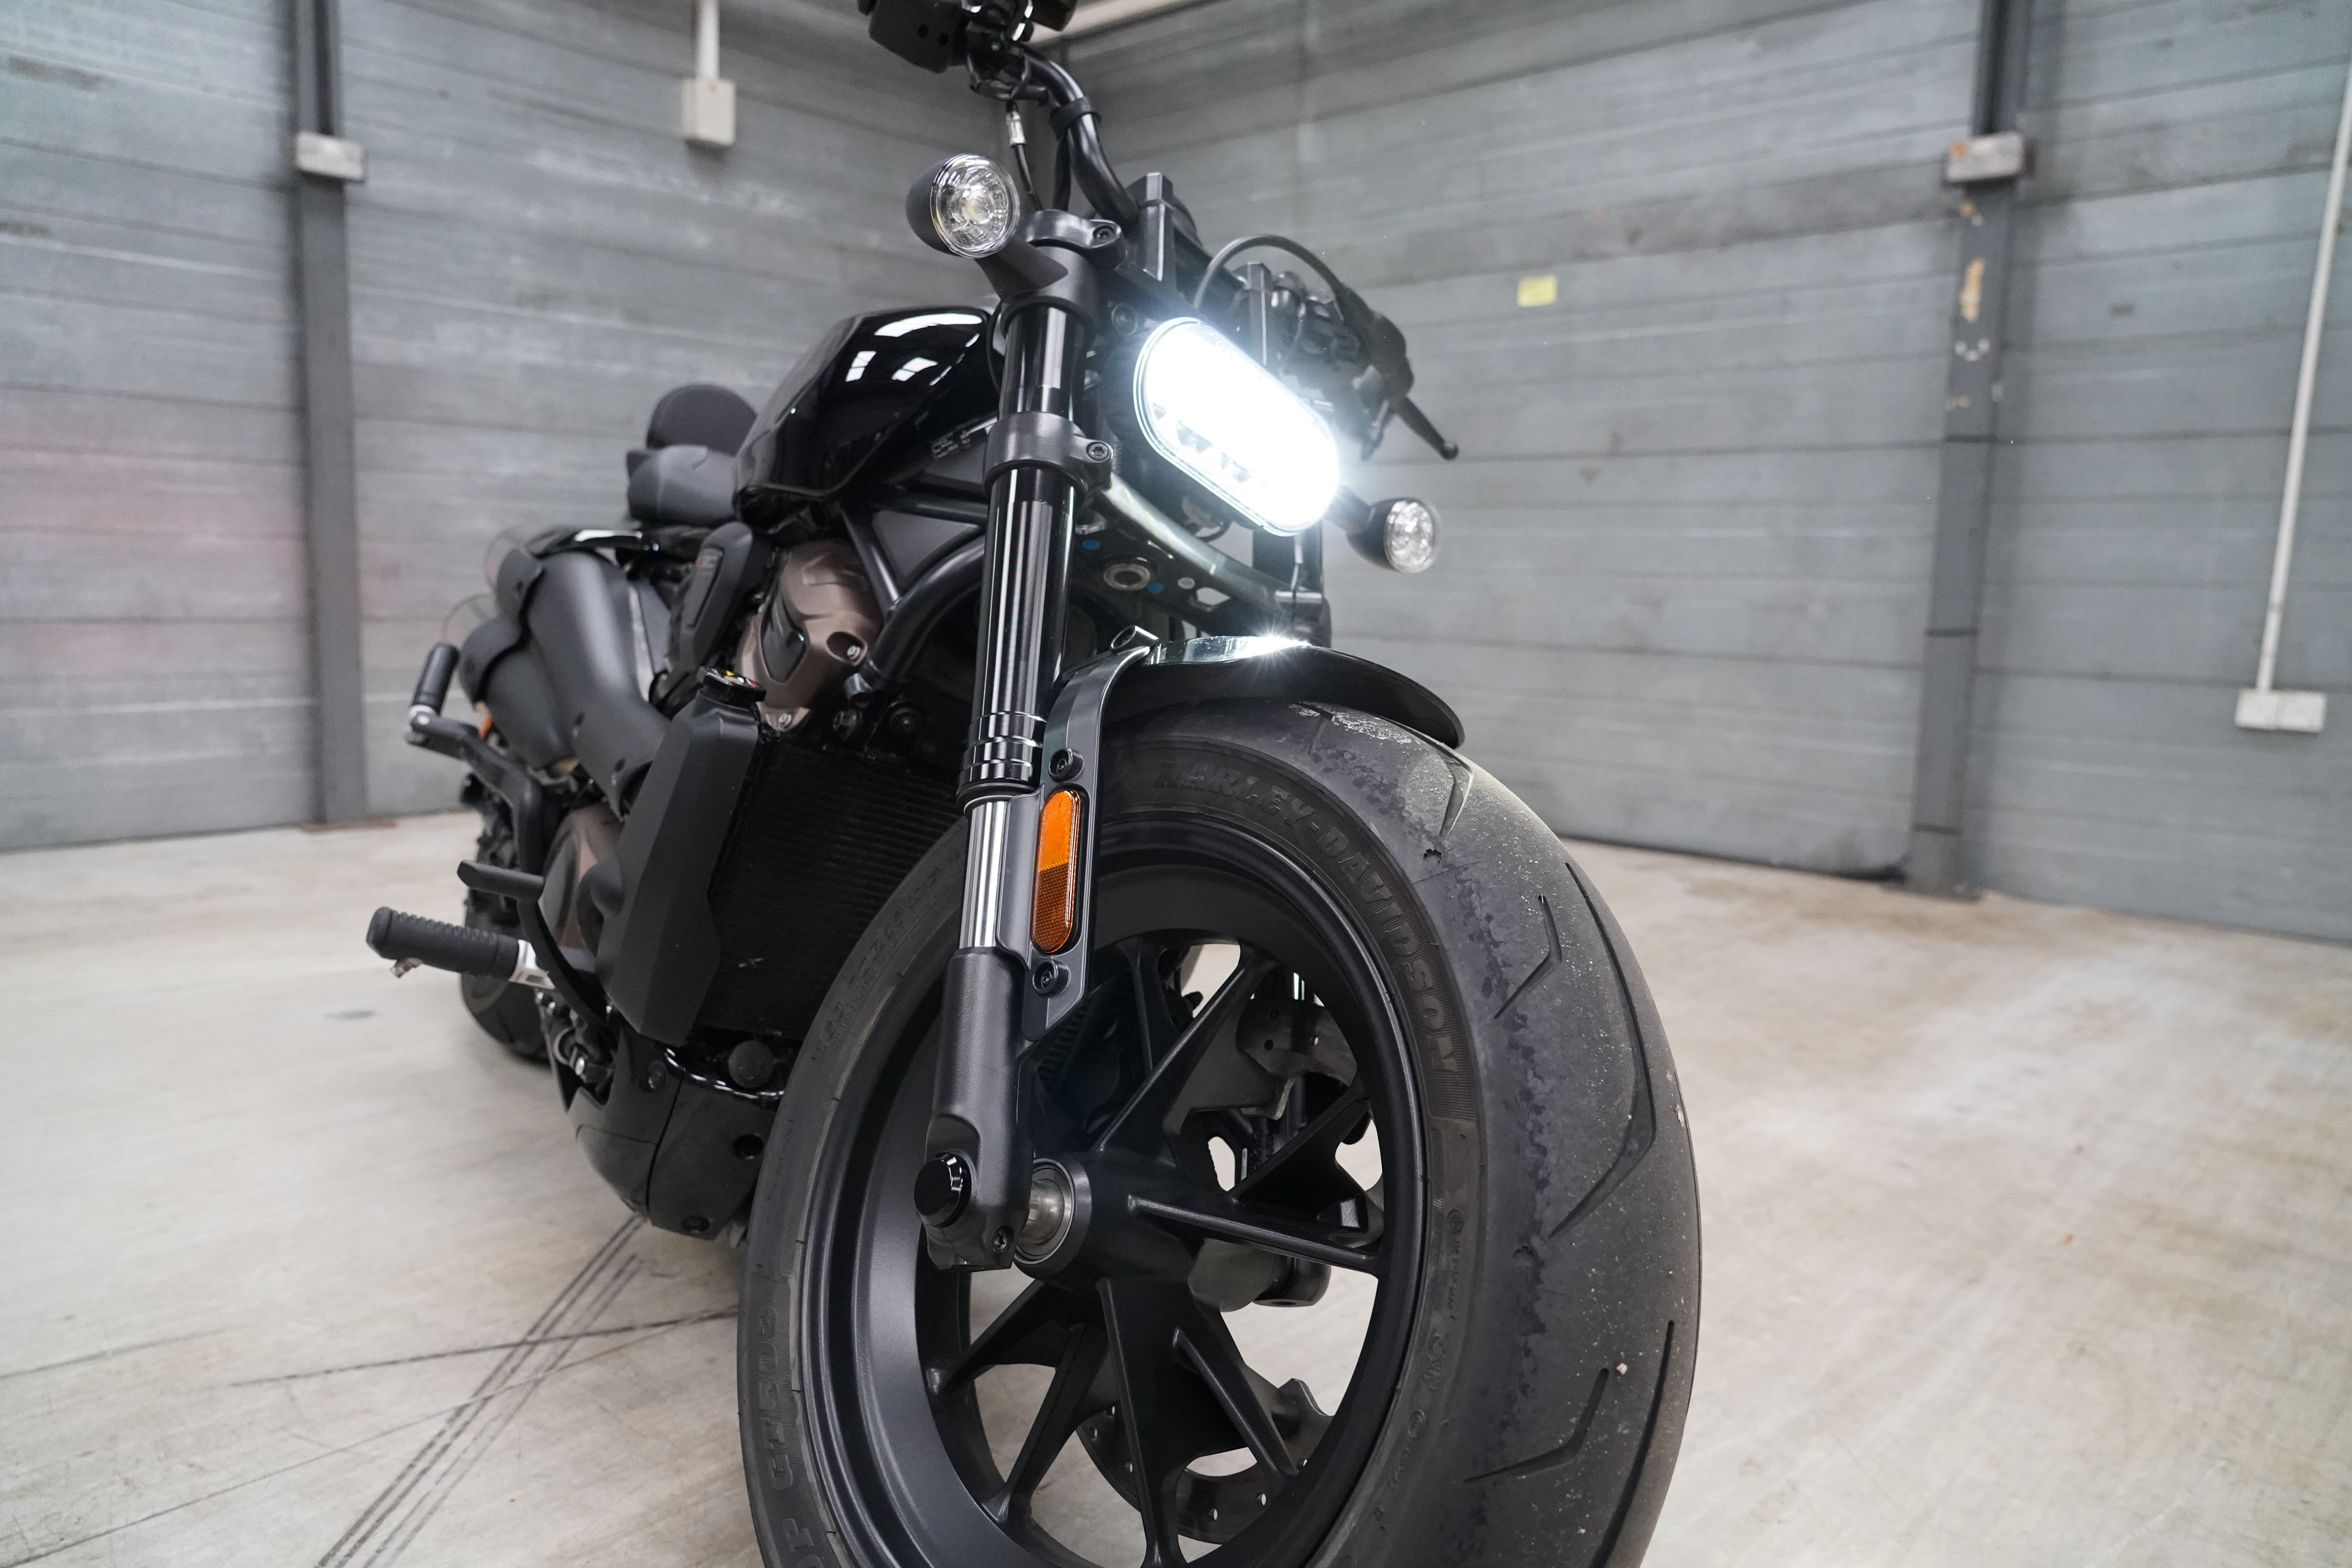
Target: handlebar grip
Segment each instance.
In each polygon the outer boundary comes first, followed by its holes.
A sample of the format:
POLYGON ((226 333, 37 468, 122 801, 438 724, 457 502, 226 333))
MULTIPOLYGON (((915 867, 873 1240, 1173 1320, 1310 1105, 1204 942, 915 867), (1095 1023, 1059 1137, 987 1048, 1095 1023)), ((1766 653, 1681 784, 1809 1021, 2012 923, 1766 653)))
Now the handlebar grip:
POLYGON ((416 723, 417 710, 424 710, 426 718, 439 716, 452 679, 459 661, 459 650, 455 645, 445 642, 435 646, 426 656, 412 697, 410 710, 412 728, 416 723))
POLYGON ((380 957, 395 961, 406 960, 458 973, 509 980, 518 973, 523 945, 514 937, 467 927, 454 925, 384 907, 378 910, 371 919, 366 936, 367 944, 380 957))
POLYGON ((1408 396, 1398 400, 1396 410, 1398 416, 1412 432, 1436 451, 1444 460, 1452 461, 1459 456, 1458 447, 1442 436, 1428 418, 1408 396))

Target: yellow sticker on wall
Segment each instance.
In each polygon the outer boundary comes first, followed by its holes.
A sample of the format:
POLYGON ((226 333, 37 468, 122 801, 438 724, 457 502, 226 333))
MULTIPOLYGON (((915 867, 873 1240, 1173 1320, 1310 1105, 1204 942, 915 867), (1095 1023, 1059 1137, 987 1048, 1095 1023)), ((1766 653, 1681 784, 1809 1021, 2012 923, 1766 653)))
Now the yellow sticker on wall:
POLYGON ((1971 259, 1965 272, 1958 300, 1960 312, 1965 321, 1974 323, 1979 319, 1987 259, 1980 257, 1971 259))
POLYGON ((1521 309, 1555 305, 1558 300, 1558 280, 1556 275, 1538 275, 1521 278, 1517 282, 1517 303, 1521 309))

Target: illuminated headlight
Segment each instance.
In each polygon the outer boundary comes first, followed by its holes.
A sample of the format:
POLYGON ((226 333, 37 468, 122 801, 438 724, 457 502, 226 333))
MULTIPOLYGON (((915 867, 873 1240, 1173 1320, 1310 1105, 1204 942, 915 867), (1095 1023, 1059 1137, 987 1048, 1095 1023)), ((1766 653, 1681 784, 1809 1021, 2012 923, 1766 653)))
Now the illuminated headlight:
POLYGON ((1019 213, 1019 205, 1010 178, 989 159, 974 154, 958 154, 939 164, 911 188, 908 200, 908 218, 917 236, 936 248, 972 259, 991 256, 1004 247, 1019 213))
POLYGON ((1153 451, 1206 486, 1259 526, 1286 535, 1302 532, 1320 521, 1339 484, 1339 456, 1332 437, 1318 415, 1275 376, 1203 321, 1184 317, 1166 322, 1150 333, 1138 357, 1134 384, 1139 421, 1153 451))

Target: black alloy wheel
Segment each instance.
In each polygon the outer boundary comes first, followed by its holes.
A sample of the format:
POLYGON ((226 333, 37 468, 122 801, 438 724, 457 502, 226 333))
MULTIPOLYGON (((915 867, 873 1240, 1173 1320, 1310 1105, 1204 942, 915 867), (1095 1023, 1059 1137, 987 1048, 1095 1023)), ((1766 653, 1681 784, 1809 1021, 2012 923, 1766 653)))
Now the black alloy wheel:
POLYGON ((932 1086, 931 1004, 900 1044, 813 1246, 826 1277, 815 1325, 842 1456, 928 1563, 1184 1563, 1184 1541, 1217 1546, 1217 1562, 1273 1567, 1305 1560, 1357 1481, 1399 1381, 1416 1284, 1422 1208, 1418 1121, 1402 1037, 1369 954, 1329 897, 1270 846, 1210 824, 1129 821, 1106 836, 1090 994, 1034 1056, 1040 1197, 1019 1243, 1019 1294, 1007 1275, 938 1268, 927 1258, 912 1200, 932 1086), (1253 1366, 1226 1314, 1308 1314, 1332 1320, 1326 1340, 1361 1335, 1352 1375, 1337 1394, 1253 1366), (1105 1517, 1103 1482, 1134 1512, 1127 1530, 1105 1517), (1072 1466, 1090 1466, 1102 1481, 1073 1486, 1072 1466))

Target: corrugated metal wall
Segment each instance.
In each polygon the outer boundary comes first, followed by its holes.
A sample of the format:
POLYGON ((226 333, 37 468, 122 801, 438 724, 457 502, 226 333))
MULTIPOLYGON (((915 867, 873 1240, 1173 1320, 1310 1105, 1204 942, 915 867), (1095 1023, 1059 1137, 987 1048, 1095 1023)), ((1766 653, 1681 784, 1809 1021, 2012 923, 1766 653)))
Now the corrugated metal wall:
MULTIPOLYGON (((1364 488, 1433 495, 1454 531, 1440 571, 1408 583, 1339 560, 1342 642, 1420 674, 1464 707, 1478 752, 1564 831, 1853 872, 1893 865, 1907 823, 1955 218, 1936 160, 1965 118, 1977 0, 1226 0, 1073 47, 1126 170, 1167 169, 1213 237, 1280 228, 1324 248, 1414 335, 1424 404, 1466 448, 1446 468, 1400 436, 1364 488), (1528 276, 1557 278, 1556 304, 1518 306, 1528 276)), ((2352 12, 2336 0, 2038 0, 2028 116, 2042 153, 2021 238, 1973 769, 1969 874, 2044 898, 2352 937, 2352 701, 2319 738, 2236 731, 2230 697, 2252 671, 2308 265, 2352 12)), ((966 292, 970 280, 903 238, 898 193, 930 156, 991 138, 979 104, 867 45, 847 0, 730 1, 726 68, 742 88, 740 142, 725 155, 690 151, 674 131, 688 6, 625 0, 345 0, 350 113, 373 170, 351 198, 374 805, 384 811, 439 805, 447 777, 394 739, 413 660, 501 529, 606 519, 619 506, 619 455, 662 387, 708 376, 758 395, 820 324, 866 300, 966 292)), ((299 820, 311 807, 285 191, 285 20, 278 0, 21 0, 0 13, 0 844, 299 820)), ((2335 310, 2282 682, 2352 688, 2352 287, 2335 310)))
POLYGON ((310 697, 285 166, 288 81, 281 5, 257 0, 204 9, 148 0, 16 0, 0 15, 0 845, 300 820, 310 813, 310 697))
POLYGON ((1452 529, 1440 568, 1411 581, 1346 563, 1336 584, 1341 643, 1421 676, 1463 708, 1476 754, 1563 831, 1838 869, 1881 868, 1900 857, 1908 823, 1919 650, 1940 423, 1943 303, 1953 261, 1937 157, 1966 114, 1976 16, 1974 0, 1872 0, 1828 7, 1786 0, 1696 0, 1681 5, 1508 3, 1466 7, 1413 0, 1225 0, 1077 50, 1079 75, 1104 107, 1114 155, 1169 172, 1206 229, 1220 237, 1272 227, 1316 245, 1409 332, 1421 381, 1416 398, 1465 449, 1449 467, 1398 431, 1363 488, 1433 495, 1452 529), (1205 118, 1187 112, 1192 90, 1232 79, 1234 49, 1252 63, 1205 118), (1556 277, 1556 304, 1520 308, 1519 279, 1556 277))
POLYGON ((2290 416, 2330 155, 2352 43, 2352 5, 2179 0, 2132 5, 2044 2, 2029 83, 2030 127, 2044 149, 2018 250, 2005 421, 2019 439, 1998 465, 1972 770, 1969 868, 1983 884, 2043 898, 2352 939, 2352 270, 2338 256, 2279 676, 2282 687, 2334 691, 2328 731, 2317 736, 2240 731, 2231 721, 2236 688, 2252 685, 2267 592, 2290 416))
MULTIPOLYGON (((622 460, 658 393, 685 380, 719 380, 758 402, 822 326, 866 302, 974 292, 974 280, 908 237, 899 205, 907 182, 943 152, 987 135, 989 121, 958 81, 927 78, 875 49, 848 4, 781 0, 726 6, 723 70, 739 83, 739 144, 720 154, 689 149, 677 131, 692 7, 625 0, 343 0, 349 132, 369 147, 370 180, 349 195, 373 808, 389 813, 448 804, 451 770, 399 742, 399 716, 416 663, 454 602, 479 589, 483 548, 501 530, 608 521, 621 510, 622 460)), ((301 821, 311 814, 310 689, 288 224, 289 16, 283 0, 16 0, 0 20, 0 846, 301 821)))
MULTIPOLYGON (((1445 467, 1401 433, 1364 480, 1369 491, 1429 493, 1446 508, 1449 555, 1429 578, 1403 581, 1344 561, 1336 573, 1341 644, 1411 669, 1464 708, 1475 752, 1562 831, 1856 873, 1896 862, 1908 820, 1958 196, 1938 184, 1939 151, 1966 127, 1976 0, 1692 0, 1677 5, 1405 0, 1224 0, 1072 48, 1123 169, 1168 171, 1212 240, 1271 227, 1318 247, 1411 333, 1423 405, 1465 451, 1445 467), (1521 278, 1555 276, 1557 304, 1520 308, 1521 278)), ((2352 14, 2342 5, 2039 0, 2029 101, 2042 165, 2027 188, 2008 404, 1973 772, 1972 879, 2035 896, 2337 937, 2352 932, 2352 700, 2323 737, 2252 735, 2231 725, 2233 689, 2252 679, 2302 313, 2352 14)), ((2352 543, 2344 526, 2352 344, 2338 330, 2323 396, 2283 684, 2352 688, 2352 543)))

